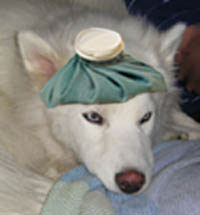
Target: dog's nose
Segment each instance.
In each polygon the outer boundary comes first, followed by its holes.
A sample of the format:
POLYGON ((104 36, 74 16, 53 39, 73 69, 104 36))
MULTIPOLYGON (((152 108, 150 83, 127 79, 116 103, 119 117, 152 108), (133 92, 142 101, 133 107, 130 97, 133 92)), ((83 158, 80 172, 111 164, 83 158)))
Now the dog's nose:
POLYGON ((125 172, 123 172, 116 174, 115 179, 116 182, 121 191, 122 191, 127 194, 130 194, 138 192, 141 189, 145 182, 145 178, 144 174, 136 170, 129 170, 125 172))

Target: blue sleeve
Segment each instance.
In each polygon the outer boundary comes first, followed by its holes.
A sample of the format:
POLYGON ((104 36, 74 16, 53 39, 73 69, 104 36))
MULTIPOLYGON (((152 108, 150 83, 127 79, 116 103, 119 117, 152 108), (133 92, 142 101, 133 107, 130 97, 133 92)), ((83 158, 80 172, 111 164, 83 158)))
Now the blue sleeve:
POLYGON ((179 22, 183 22, 188 25, 196 24, 200 23, 200 1, 198 0, 144 0, 125 0, 126 5, 129 12, 133 15, 140 15, 146 17, 147 20, 155 25, 158 29, 162 30, 166 30, 167 29, 173 25, 179 22))

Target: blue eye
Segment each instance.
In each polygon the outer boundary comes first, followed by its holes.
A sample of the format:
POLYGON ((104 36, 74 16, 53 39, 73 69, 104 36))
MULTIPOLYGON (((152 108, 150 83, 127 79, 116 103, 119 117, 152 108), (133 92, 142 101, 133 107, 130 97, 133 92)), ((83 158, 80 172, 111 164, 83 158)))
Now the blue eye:
POLYGON ((99 114, 96 112, 86 112, 88 113, 83 113, 83 117, 88 121, 91 123, 97 124, 98 125, 102 125, 104 120, 103 121, 103 117, 99 114))
POLYGON ((151 116, 152 116, 152 112, 147 112, 141 119, 139 122, 140 126, 141 125, 145 123, 150 120, 151 116))

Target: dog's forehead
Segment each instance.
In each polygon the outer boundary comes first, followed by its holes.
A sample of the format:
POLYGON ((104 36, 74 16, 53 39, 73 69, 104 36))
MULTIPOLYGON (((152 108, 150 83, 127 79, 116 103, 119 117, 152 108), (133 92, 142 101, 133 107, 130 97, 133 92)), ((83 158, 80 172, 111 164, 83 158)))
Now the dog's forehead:
POLYGON ((153 108, 153 102, 152 102, 150 94, 146 93, 142 94, 141 94, 123 103, 106 104, 100 105, 92 105, 90 108, 98 112, 110 115, 120 114, 122 115, 127 114, 127 112, 135 114, 140 113, 144 113, 149 110, 152 110, 153 108))
POLYGON ((88 105, 78 104, 64 105, 60 105, 54 108, 49 110, 49 112, 53 112, 63 114, 69 114, 72 116, 78 115, 87 112, 97 112, 102 115, 111 117, 114 116, 114 118, 117 114, 118 118, 120 115, 121 117, 126 116, 135 115, 139 117, 140 116, 148 111, 152 111, 155 109, 153 101, 151 98, 151 94, 147 93, 142 94, 138 95, 137 96, 127 101, 122 103, 104 104, 93 104, 88 105))

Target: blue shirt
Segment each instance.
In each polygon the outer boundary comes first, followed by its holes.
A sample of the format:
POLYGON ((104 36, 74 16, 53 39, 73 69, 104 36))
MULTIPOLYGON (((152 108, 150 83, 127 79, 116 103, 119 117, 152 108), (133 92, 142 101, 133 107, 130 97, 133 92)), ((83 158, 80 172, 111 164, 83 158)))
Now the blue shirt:
MULTIPOLYGON (((143 0, 125 0, 126 5, 129 12, 133 15, 138 15, 143 16, 158 29, 161 31, 166 30, 171 27, 175 24, 181 22, 185 23, 187 25, 200 24, 200 0, 143 0)), ((200 97, 194 93, 188 92, 184 87, 184 83, 179 81, 177 84, 182 90, 182 98, 181 107, 185 113, 194 118, 197 113, 200 113, 200 97)))
POLYGON ((150 22, 156 26, 159 30, 165 30, 172 26, 173 25, 179 22, 183 22, 187 24, 188 25, 200 23, 200 1, 198 0, 144 0, 125 0, 126 5, 129 11, 132 15, 138 15, 145 16, 149 22, 150 22))

